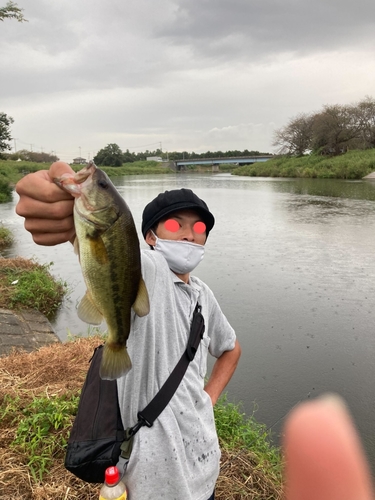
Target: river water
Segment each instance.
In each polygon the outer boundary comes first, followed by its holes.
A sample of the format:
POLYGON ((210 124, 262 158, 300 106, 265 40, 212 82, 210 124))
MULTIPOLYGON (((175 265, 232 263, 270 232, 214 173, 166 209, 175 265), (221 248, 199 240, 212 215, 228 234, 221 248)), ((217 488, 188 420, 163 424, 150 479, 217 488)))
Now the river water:
MULTIPOLYGON (((244 411, 250 415, 256 407, 255 418, 271 427, 277 443, 285 413, 298 402, 334 390, 344 396, 354 417, 374 469, 375 457, 374 413, 375 401, 375 181, 302 180, 236 177, 229 174, 181 174, 161 176, 133 176, 114 179, 115 184, 131 208, 136 224, 139 229, 143 207, 161 191, 178 187, 190 187, 205 200, 216 218, 216 224, 207 241, 205 258, 195 271, 213 290, 224 312, 235 329, 243 350, 240 364, 227 389, 230 401, 243 402, 244 411)), ((52 248, 36 246, 23 227, 23 219, 14 214, 17 197, 15 193, 13 202, 0 205, 0 221, 14 232, 17 241, 3 256, 35 257, 42 263, 53 262, 52 272, 70 284, 71 294, 52 323, 59 337, 64 340, 71 334, 87 334, 89 328, 77 318, 75 307, 85 290, 77 260, 69 243, 52 248)))

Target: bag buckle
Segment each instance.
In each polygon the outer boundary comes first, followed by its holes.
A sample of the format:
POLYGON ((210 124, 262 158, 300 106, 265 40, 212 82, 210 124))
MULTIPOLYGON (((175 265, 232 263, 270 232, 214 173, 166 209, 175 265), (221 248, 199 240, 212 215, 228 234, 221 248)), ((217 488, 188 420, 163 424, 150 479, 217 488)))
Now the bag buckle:
POLYGON ((140 428, 144 426, 150 427, 153 425, 139 412, 137 415, 138 419, 138 422, 132 427, 127 428, 125 431, 125 441, 129 441, 139 430, 140 428))

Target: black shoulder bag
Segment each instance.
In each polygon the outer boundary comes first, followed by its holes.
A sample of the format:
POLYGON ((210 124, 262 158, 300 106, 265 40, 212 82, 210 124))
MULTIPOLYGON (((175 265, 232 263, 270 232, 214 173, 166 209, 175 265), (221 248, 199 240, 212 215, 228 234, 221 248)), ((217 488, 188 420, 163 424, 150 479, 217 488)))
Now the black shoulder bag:
POLYGON ((201 306, 197 303, 193 316, 187 347, 179 361, 160 390, 148 405, 138 413, 138 421, 134 426, 125 430, 123 426, 118 400, 117 381, 102 380, 99 375, 99 371, 103 350, 102 344, 95 349, 81 394, 77 414, 74 421, 68 442, 65 460, 65 468, 84 481, 92 483, 103 483, 106 468, 115 465, 118 461, 120 454, 125 458, 130 458, 132 440, 134 436, 142 426, 151 427, 155 421, 167 405, 178 387, 186 371, 189 364, 194 358, 205 329, 204 320, 201 310, 201 306))

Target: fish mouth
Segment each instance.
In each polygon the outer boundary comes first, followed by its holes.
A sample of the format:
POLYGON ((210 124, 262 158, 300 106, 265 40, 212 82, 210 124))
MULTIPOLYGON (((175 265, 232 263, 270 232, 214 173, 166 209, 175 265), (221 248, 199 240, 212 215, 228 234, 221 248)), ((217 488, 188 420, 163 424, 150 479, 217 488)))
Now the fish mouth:
MULTIPOLYGON (((82 203, 85 210, 81 210, 79 207, 79 203, 75 203, 75 209, 79 216, 83 218, 87 219, 87 212, 92 213, 99 214, 103 212, 108 208, 106 207, 105 207, 97 209, 92 205, 88 202, 87 198, 85 198, 81 193, 80 199, 82 203)), ((100 224, 90 219, 90 222, 99 227, 100 227, 100 224)))

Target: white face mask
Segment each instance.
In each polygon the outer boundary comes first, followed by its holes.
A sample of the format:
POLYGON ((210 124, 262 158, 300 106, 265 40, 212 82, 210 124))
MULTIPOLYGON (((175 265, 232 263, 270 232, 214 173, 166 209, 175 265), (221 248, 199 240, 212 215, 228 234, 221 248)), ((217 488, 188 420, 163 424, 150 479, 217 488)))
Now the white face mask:
POLYGON ((184 274, 189 273, 195 269, 203 258, 205 250, 205 246, 185 241, 181 241, 160 239, 153 233, 156 239, 154 249, 162 254, 165 258, 171 270, 178 274, 184 274))

